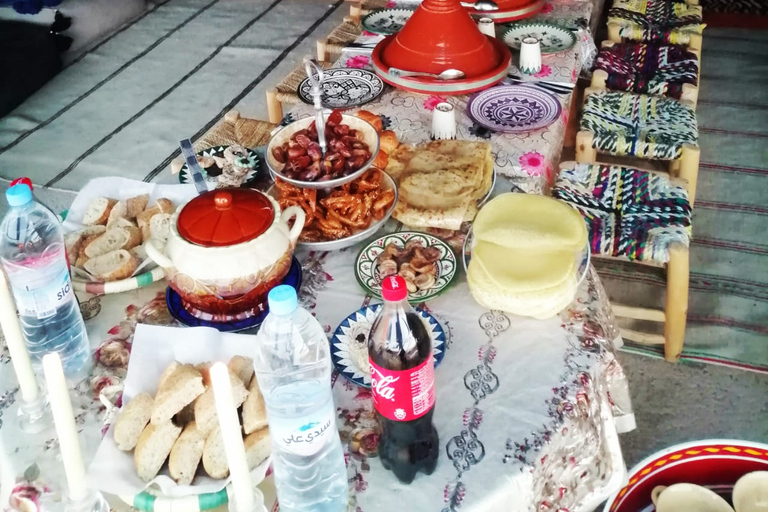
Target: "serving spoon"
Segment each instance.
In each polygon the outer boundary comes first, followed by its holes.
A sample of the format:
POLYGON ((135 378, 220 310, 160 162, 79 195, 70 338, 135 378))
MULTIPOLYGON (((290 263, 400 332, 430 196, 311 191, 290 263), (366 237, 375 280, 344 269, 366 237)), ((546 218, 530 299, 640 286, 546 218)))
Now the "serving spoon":
POLYGON ((466 74, 464 72, 456 69, 448 69, 438 74, 429 73, 423 72, 407 71, 396 68, 390 67, 388 73, 390 75, 394 77, 429 77, 441 80, 455 80, 463 78, 466 74))
POLYGON ((492 0, 478 0, 475 2, 460 2, 461 6, 467 8, 472 8, 478 11, 495 11, 499 10, 498 4, 492 0))

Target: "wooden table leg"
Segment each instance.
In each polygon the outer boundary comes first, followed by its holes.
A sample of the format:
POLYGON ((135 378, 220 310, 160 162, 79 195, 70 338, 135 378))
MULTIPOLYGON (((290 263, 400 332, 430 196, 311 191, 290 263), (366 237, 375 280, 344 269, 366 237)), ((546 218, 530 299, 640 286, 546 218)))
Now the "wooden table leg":
POLYGON ((597 158, 597 150, 593 147, 594 138, 594 134, 589 131, 582 130, 577 133, 576 138, 576 161, 579 163, 595 163, 597 158))
POLYGON ((266 97, 269 121, 273 123, 280 123, 283 118, 283 111, 282 106, 280 102, 277 98, 277 89, 270 89, 266 91, 266 97))

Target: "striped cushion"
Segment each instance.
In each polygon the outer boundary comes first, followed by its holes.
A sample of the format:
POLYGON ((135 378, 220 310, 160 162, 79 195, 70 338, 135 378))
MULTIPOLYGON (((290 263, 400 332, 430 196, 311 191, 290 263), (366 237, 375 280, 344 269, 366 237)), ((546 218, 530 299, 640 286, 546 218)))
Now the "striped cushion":
POLYGON ((598 164, 576 164, 574 168, 561 170, 552 193, 553 197, 564 201, 581 213, 587 223, 590 245, 593 254, 642 261, 668 262, 670 247, 674 244, 689 245, 691 233, 691 209, 685 188, 670 181, 667 176, 627 167, 598 164))
POLYGON ((688 44, 691 34, 701 34, 703 30, 701 6, 688 5, 684 0, 614 0, 613 5, 608 12, 608 23, 617 23, 621 26, 620 37, 635 41, 656 42, 674 44, 688 44))
POLYGON ((697 85, 699 69, 698 59, 695 54, 686 50, 682 46, 639 43, 613 44, 615 45, 601 49, 597 57, 595 67, 608 73, 607 87, 612 90, 668 96, 679 99, 681 95, 683 84, 697 85))
POLYGON ((676 100, 655 96, 609 91, 605 91, 592 94, 586 100, 581 120, 581 129, 594 133, 594 147, 603 152, 618 156, 626 155, 649 159, 672 160, 680 157, 684 143, 698 145, 698 133, 695 112, 691 108, 676 100))

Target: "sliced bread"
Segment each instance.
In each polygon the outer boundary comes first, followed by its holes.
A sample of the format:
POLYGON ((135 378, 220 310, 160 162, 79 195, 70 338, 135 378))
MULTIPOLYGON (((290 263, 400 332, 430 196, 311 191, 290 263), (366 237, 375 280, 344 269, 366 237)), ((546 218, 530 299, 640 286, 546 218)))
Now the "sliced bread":
POLYGON ((105 281, 113 281, 125 279, 131 277, 138 267, 138 259, 127 250, 117 250, 89 259, 83 264, 83 268, 92 275, 105 281))
POLYGON ((149 423, 138 439, 134 453, 134 460, 138 476, 145 482, 151 481, 157 474, 168 457, 174 444, 181 433, 182 429, 169 421, 158 425, 149 423))
POLYGON ((103 197, 98 197, 91 201, 86 209, 81 223, 86 226, 95 225, 106 225, 112 209, 117 202, 115 199, 103 197))
POLYGON ((230 359, 228 366, 229 372, 238 376, 245 386, 248 386, 254 374, 253 360, 251 358, 237 355, 230 359))
POLYGON ((164 242, 168 240, 171 228, 171 214, 167 213, 161 213, 153 216, 150 220, 149 228, 150 238, 164 242))
POLYGON ((170 475, 179 485, 188 485, 192 483, 201 460, 206 441, 205 436, 201 434, 197 428, 195 423, 191 422, 185 426, 183 431, 175 443, 170 453, 169 462, 168 466, 170 475))
MULTIPOLYGON (((208 387, 205 391, 195 402, 195 420, 200 431, 207 435, 211 433, 218 424, 218 419, 216 411, 214 392, 212 387, 208 387)), ((246 399, 248 393, 243 383, 240 378, 230 372, 229 373, 235 407, 239 407, 246 399)))
POLYGON ((152 424, 162 424, 170 420, 186 406, 191 403, 205 391, 200 373, 191 365, 185 364, 179 366, 167 379, 156 395, 151 418, 152 424))
POLYGON ((114 430, 114 440, 120 450, 129 451, 135 447, 141 434, 149 422, 153 403, 153 398, 147 393, 140 393, 133 398, 128 404, 123 407, 115 423, 114 430))
POLYGON ((127 220, 128 212, 127 205, 125 201, 117 201, 110 212, 107 223, 107 227, 110 228, 114 226, 118 220, 122 219, 127 220))
POLYGON ((157 391, 156 394, 158 394, 163 391, 163 389, 168 381, 170 377, 181 365, 178 361, 173 361, 168 364, 161 375, 158 381, 157 391))
MULTIPOLYGON (((131 221, 126 218, 122 217, 117 218, 109 221, 107 225, 107 229, 118 228, 129 228, 131 227, 136 228, 136 225, 131 221)), ((114 213, 114 208, 113 211, 114 213)))
POLYGON ((252 470, 264 462, 271 455, 271 440, 268 428, 263 428, 244 437, 244 445, 246 452, 246 457, 249 469, 252 470))
POLYGON ((115 250, 122 249, 128 250, 140 244, 141 242, 141 236, 140 231, 135 227, 131 226, 123 228, 113 228, 109 229, 103 234, 95 238, 89 238, 87 243, 84 246, 84 253, 89 258, 93 258, 115 250))
POLYGON ((144 194, 130 198, 125 201, 126 207, 127 219, 135 219, 140 213, 144 211, 149 201, 149 194, 144 194))
POLYGON ((256 376, 254 375, 251 380, 249 388, 249 392, 248 396, 243 404, 242 413, 243 426, 245 434, 250 434, 262 428, 267 426, 267 418, 264 400, 259 388, 256 376))
POLYGON ((202 458, 203 467, 205 471, 210 477, 219 479, 228 477, 229 471, 228 464, 224 447, 223 437, 218 423, 208 436, 205 442, 202 458))
POLYGON ((65 247, 69 263, 72 266, 76 265, 82 246, 84 239, 82 232, 73 232, 65 235, 64 238, 65 247))

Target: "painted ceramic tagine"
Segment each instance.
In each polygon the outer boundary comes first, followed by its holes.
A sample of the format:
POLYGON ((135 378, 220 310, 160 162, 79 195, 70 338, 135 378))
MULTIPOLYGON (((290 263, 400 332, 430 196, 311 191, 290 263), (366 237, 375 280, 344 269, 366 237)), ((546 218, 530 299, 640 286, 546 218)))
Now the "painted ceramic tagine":
POLYGON ((511 58, 508 48, 499 40, 482 34, 466 9, 461 6, 458 0, 424 0, 419 6, 400 32, 386 38, 377 45, 372 55, 374 71, 386 82, 403 89, 423 93, 462 94, 484 89, 497 83, 505 77, 511 58), (389 73, 390 67, 407 71, 424 72, 438 75, 446 70, 453 69, 463 71, 464 78, 447 80, 425 77, 396 77, 389 73))
POLYGON ((289 271, 294 248, 304 223, 305 213, 300 207, 290 207, 282 211, 277 202, 257 190, 241 188, 225 188, 203 193, 190 201, 176 212, 171 220, 171 229, 167 245, 162 248, 150 241, 146 245, 148 255, 163 268, 171 288, 179 294, 186 309, 199 311, 215 316, 232 316, 259 308, 271 288, 279 284, 289 271), (287 222, 294 217, 292 228, 287 222))

